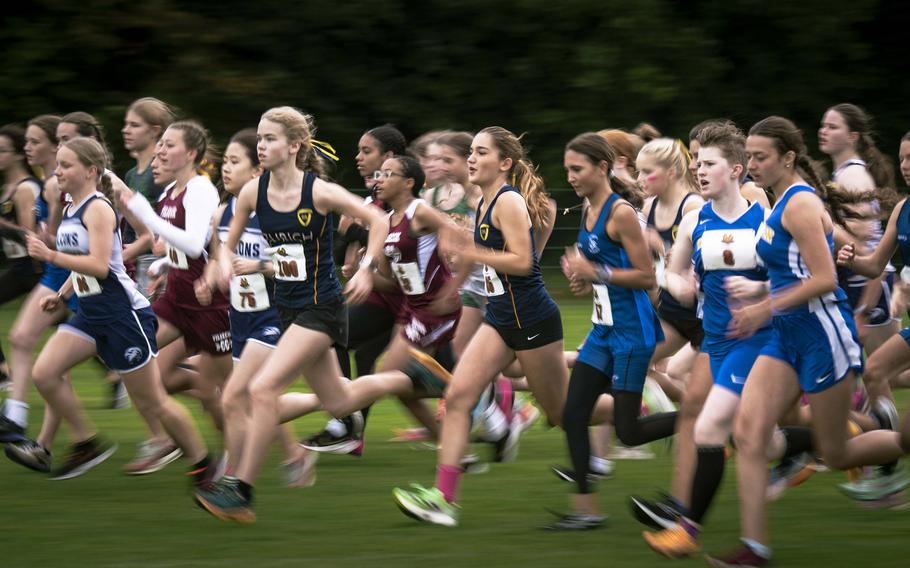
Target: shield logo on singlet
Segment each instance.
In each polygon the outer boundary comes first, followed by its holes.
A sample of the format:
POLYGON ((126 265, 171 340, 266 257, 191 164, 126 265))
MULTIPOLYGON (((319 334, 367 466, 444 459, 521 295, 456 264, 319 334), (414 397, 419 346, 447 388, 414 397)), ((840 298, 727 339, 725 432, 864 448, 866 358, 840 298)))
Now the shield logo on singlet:
POLYGON ((479 228, 479 232, 482 240, 486 241, 488 236, 489 230, 489 225, 487 224, 481 224, 479 228))
POLYGON ((312 217, 313 213, 312 209, 306 208, 297 211, 297 218, 302 226, 306 227, 310 224, 312 217))

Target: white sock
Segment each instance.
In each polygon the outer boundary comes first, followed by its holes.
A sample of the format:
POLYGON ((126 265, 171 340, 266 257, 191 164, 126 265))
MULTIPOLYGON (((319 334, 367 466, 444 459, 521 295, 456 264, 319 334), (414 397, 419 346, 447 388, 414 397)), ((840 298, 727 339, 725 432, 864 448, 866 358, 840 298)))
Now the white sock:
POLYGON ((340 437, 348 433, 347 428, 343 422, 339 419, 333 418, 326 425, 325 430, 335 437, 340 437))
POLYGON ((10 420, 23 428, 27 428, 27 418, 29 406, 27 403, 11 399, 7 399, 4 406, 4 415, 10 420))
POLYGON ((491 401, 481 415, 481 426, 479 434, 484 441, 493 442, 502 439, 508 430, 508 422, 506 417, 495 401, 491 401))

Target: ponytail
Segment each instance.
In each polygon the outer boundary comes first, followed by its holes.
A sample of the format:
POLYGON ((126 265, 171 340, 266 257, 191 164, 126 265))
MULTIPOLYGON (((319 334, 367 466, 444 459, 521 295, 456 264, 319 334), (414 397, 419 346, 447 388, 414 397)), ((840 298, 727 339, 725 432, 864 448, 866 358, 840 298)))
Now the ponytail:
POLYGON ((512 185, 519 189, 526 202, 530 218, 535 231, 548 227, 547 211, 549 202, 549 195, 544 188, 545 184, 541 176, 537 173, 536 168, 527 158, 522 158, 513 164, 512 185))

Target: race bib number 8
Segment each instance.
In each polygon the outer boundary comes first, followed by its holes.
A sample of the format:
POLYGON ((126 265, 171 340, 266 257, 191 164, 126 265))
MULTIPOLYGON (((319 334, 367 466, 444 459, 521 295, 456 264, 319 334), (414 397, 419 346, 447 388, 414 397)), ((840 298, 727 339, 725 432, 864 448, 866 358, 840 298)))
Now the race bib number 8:
POLYGON ((86 275, 74 271, 70 273, 74 290, 77 296, 81 298, 88 297, 100 294, 102 290, 101 286, 98 280, 94 277, 86 275))
POLYGON ((498 296, 504 294, 504 287, 495 270, 487 265, 483 265, 483 274, 485 286, 485 289, 487 296, 498 296))
POLYGON ((421 273, 418 264, 413 262, 409 263, 399 263, 391 262, 391 269, 403 292, 407 295, 418 295, 422 294, 426 291, 421 273))
POLYGON ((185 253, 174 247, 170 244, 166 242, 166 257, 167 257, 169 266, 179 269, 186 270, 189 268, 188 263, 188 259, 185 253))
POLYGON ((257 273, 251 274, 233 276, 230 287, 232 308, 240 312, 256 312, 268 309, 270 306, 265 277, 261 274, 257 273))
POLYGON ((594 324, 613 326, 613 318, 611 305, 607 286, 603 284, 593 284, 593 308, 591 320, 594 324))
POLYGON ((701 247, 703 263, 706 270, 745 270, 754 269, 758 264, 756 254, 755 243, 756 239, 755 232, 750 229, 736 229, 734 230, 710 230, 705 232, 701 239, 701 247))
POLYGON ((274 265, 276 279, 287 281, 305 281, 307 278, 304 248, 302 244, 287 244, 274 247, 271 247, 266 250, 267 254, 272 258, 274 265))

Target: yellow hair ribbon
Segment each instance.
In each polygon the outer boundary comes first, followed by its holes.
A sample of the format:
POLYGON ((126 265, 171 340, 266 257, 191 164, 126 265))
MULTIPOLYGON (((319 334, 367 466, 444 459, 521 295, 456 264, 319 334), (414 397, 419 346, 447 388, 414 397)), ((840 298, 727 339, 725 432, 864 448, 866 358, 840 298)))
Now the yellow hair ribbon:
POLYGON ((334 148, 330 143, 314 139, 310 141, 314 149, 326 158, 335 162, 338 162, 340 158, 334 148))
POLYGON ((513 172, 512 176, 511 183, 512 186, 516 186, 517 182, 517 174, 513 172))
POLYGON ((683 142, 681 139, 677 139, 676 142, 685 156, 687 165, 691 163, 692 157, 688 150, 687 146, 683 142))

